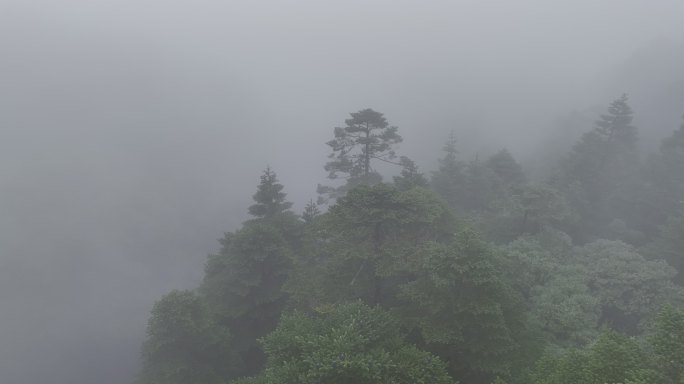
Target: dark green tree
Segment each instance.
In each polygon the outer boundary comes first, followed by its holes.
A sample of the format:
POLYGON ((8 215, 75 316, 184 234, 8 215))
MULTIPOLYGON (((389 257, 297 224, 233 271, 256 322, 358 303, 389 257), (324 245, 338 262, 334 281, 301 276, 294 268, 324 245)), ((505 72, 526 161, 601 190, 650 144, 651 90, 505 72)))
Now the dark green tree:
POLYGON ((629 98, 625 94, 609 106, 607 114, 602 115, 595 123, 594 129, 584 134, 580 141, 576 143, 570 155, 562 162, 560 171, 555 179, 558 187, 578 210, 582 219, 576 229, 581 239, 593 239, 603 236, 603 229, 613 220, 620 219, 629 224, 632 207, 630 194, 637 182, 639 159, 637 148, 637 129, 632 125, 633 113, 627 102, 629 98))
POLYGON ((674 384, 667 381, 663 374, 659 372, 650 357, 637 341, 613 331, 607 331, 602 334, 595 343, 585 350, 572 349, 561 354, 557 354, 551 351, 538 362, 529 378, 526 382, 534 384, 574 384, 579 383, 594 384, 617 383, 642 384, 674 384))
POLYGON ((635 202, 636 213, 640 219, 636 222, 642 231, 653 238, 660 232, 660 226, 667 221, 668 217, 677 215, 684 207, 684 123, 680 128, 662 142, 659 153, 650 157, 644 171, 643 182, 638 190, 641 198, 635 202))
POLYGON ((430 181, 432 189, 440 195, 448 204, 453 209, 459 211, 464 211, 465 189, 465 173, 464 175, 465 164, 458 159, 458 152, 456 146, 456 142, 453 131, 448 140, 443 147, 444 155, 439 161, 439 169, 433 173, 430 181))
POLYGON ((488 159, 486 164, 498 177, 504 185, 511 186, 522 185, 527 181, 522 167, 513 157, 507 149, 502 149, 488 159))
POLYGON ((147 338, 143 345, 142 357, 143 365, 139 380, 140 384, 181 384, 192 383, 223 384, 225 380, 236 376, 240 371, 240 362, 234 351, 228 329, 217 324, 210 310, 202 298, 191 291, 173 291, 165 296, 154 305, 147 329, 147 338))
POLYGON ((499 270, 500 264, 493 250, 471 229, 464 228, 458 231, 450 243, 429 242, 424 244, 419 254, 412 258, 413 279, 401 285, 400 297, 406 302, 399 309, 408 323, 415 326, 426 349, 435 353, 447 361, 452 376, 467 383, 490 383, 496 376, 509 377, 514 364, 523 354, 518 342, 524 337, 526 327, 521 298, 507 286, 503 275, 499 270))
POLYGON ((394 184, 400 191, 405 191, 415 187, 419 187, 424 188, 428 187, 428 182, 424 175, 420 173, 416 164, 410 159, 408 157, 402 156, 399 163, 402 167, 402 170, 399 176, 394 176, 394 184))
POLYGON ((586 268, 591 295, 599 300, 601 308, 600 323, 626 333, 635 334, 644 320, 648 320, 662 305, 678 301, 682 291, 672 283, 676 271, 662 260, 647 260, 631 246, 620 241, 598 240, 576 249, 575 260, 586 268))
POLYGON ((319 185, 318 192, 334 198, 344 195, 349 189, 361 184, 370 185, 380 182, 382 178, 372 165, 377 161, 395 164, 393 160, 396 156, 393 146, 403 141, 396 126, 390 126, 383 114, 370 109, 364 109, 351 114, 351 118, 345 120, 345 127, 334 127, 334 139, 326 143, 333 150, 329 156, 331 160, 324 166, 329 178, 334 180, 341 176, 346 179, 346 184, 336 188, 319 185))
POLYGON ((262 340, 268 359, 267 369, 258 377, 240 380, 233 384, 368 384, 385 383, 408 384, 421 383, 448 384, 453 382, 446 372, 444 364, 436 357, 405 342, 405 334, 401 331, 400 324, 384 311, 357 302, 348 304, 320 307, 310 314, 299 312, 284 316, 277 329, 262 340))
POLYGON ((656 360, 663 373, 667 375, 673 383, 681 383, 684 378, 684 312, 675 308, 670 306, 665 306, 657 316, 654 333, 650 339, 651 344, 655 353, 656 360))
POLYGON ((256 203, 249 207, 249 213, 258 218, 269 218, 274 216, 291 208, 292 203, 285 200, 286 195, 283 191, 283 184, 278 183, 277 176, 268 166, 260 178, 260 183, 257 188, 257 192, 252 196, 256 203))
POLYGON ((256 221, 247 223, 244 227, 235 233, 227 233, 221 241, 223 247, 218 254, 210 256, 205 268, 205 276, 200 290, 206 297, 221 324, 233 332, 233 344, 240 355, 246 374, 253 374, 261 368, 265 358, 256 341, 274 329, 281 313, 287 302, 287 295, 282 289, 291 267, 291 249, 282 230, 270 223, 256 221))
POLYGON ((464 210, 473 214, 483 212, 491 208, 501 195, 500 191, 500 180, 494 171, 483 161, 476 157, 466 165, 465 172, 465 190, 463 204, 464 210))
MULTIPOLYGON (((449 238, 453 228, 453 219, 442 201, 430 191, 420 188, 414 188, 407 191, 399 191, 396 187, 382 183, 372 186, 360 186, 351 190, 346 196, 339 199, 322 220, 322 243, 318 250, 321 254, 319 266, 324 270, 318 270, 312 278, 323 278, 324 282, 318 293, 324 296, 323 302, 336 302, 340 300, 361 299, 371 304, 388 304, 394 295, 398 282, 402 280, 408 260, 415 256, 416 248, 423 242, 433 239, 449 238)), ((308 292, 307 296, 314 296, 313 292, 308 292)))
POLYGON ((665 260, 678 271, 675 280, 680 286, 684 285, 684 205, 678 212, 673 214, 661 228, 659 233, 652 243, 648 244, 644 249, 645 254, 656 260, 665 260))
POLYGON ((274 329, 282 311, 287 302, 287 294, 283 291, 283 286, 292 268, 292 256, 300 246, 302 222, 288 209, 292 204, 284 200, 283 186, 278 183, 275 174, 268 167, 263 175, 254 198, 257 203, 249 209, 258 218, 244 223, 243 227, 234 233, 227 233, 220 241, 222 248, 218 254, 210 255, 206 264, 204 280, 200 289, 218 318, 219 323, 232 331, 233 337, 233 345, 242 358, 244 373, 252 374, 258 371, 265 361, 264 355, 257 343, 258 339, 274 329))
POLYGON ((302 214, 302 219, 305 223, 310 224, 313 222, 316 217, 320 215, 320 209, 318 208, 318 204, 312 200, 310 200, 305 207, 305 208, 302 214))

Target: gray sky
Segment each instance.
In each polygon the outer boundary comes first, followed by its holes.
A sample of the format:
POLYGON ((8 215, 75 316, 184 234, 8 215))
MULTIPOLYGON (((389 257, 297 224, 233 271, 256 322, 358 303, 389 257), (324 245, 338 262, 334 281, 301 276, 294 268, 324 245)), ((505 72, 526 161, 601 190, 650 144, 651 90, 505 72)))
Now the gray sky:
POLYGON ((590 116, 624 91, 632 95, 645 141, 655 142, 678 126, 684 110, 684 4, 681 0, 465 1, 348 1, 0 0, 0 239, 0 381, 4 383, 127 383, 136 369, 139 347, 150 305, 169 289, 197 286, 207 253, 217 250, 217 238, 243 221, 261 171, 268 163, 275 169, 298 210, 315 194, 316 183, 325 182, 324 164, 333 127, 342 124, 348 113, 368 107, 384 112, 405 138, 398 152, 414 158, 427 170, 435 164, 443 140, 454 129, 465 158, 507 146, 521 159, 534 159, 555 136, 573 139, 578 132, 562 133, 556 123, 575 109, 590 116))

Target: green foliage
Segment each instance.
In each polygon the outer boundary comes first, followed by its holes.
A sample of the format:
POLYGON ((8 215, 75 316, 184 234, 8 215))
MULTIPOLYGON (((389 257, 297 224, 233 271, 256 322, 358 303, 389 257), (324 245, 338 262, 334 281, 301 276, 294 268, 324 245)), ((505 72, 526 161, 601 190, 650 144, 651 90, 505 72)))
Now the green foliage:
POLYGON ((341 175, 347 179, 347 185, 336 188, 319 185, 318 192, 322 194, 326 194, 333 198, 341 197, 349 190, 358 185, 371 185, 379 183, 381 179, 380 175, 375 171, 372 165, 375 161, 390 162, 396 157, 393 146, 401 142, 403 138, 399 135, 397 126, 390 126, 383 114, 370 109, 366 109, 350 114, 351 118, 345 120, 345 127, 334 127, 334 139, 326 143, 333 150, 329 156, 330 160, 324 167, 330 179, 336 179, 341 175))
POLYGON ((684 270, 684 217, 679 207, 684 190, 684 126, 665 141, 644 172, 637 174, 636 129, 632 125, 632 114, 625 95, 612 103, 608 110, 572 149, 551 185, 528 183, 522 168, 508 151, 502 150, 484 161, 459 162, 453 134, 429 184, 409 158, 401 157, 402 172, 386 185, 373 166, 378 161, 393 163, 393 146, 402 140, 381 114, 369 109, 353 113, 328 144, 333 151, 326 166, 330 178, 346 177, 345 186, 320 188, 337 202, 323 214, 311 200, 300 217, 293 214, 274 172, 266 168, 249 211, 255 217, 233 233, 226 233, 219 253, 208 258, 203 283, 197 292, 172 292, 154 306, 143 351, 142 384, 223 383, 247 375, 233 383, 451 383, 453 378, 472 384, 510 383, 671 384, 684 381, 684 313, 667 306, 654 320, 653 315, 664 304, 681 304, 684 294, 672 281, 676 271, 664 261, 684 270), (640 251, 652 258, 647 259, 622 240, 641 245, 654 240, 640 251), (655 213, 638 225, 639 215, 651 205, 655 213), (451 212, 457 212, 468 224, 456 220, 451 212))
POLYGON ((602 323, 627 332, 635 333, 640 322, 655 312, 665 303, 678 301, 682 292, 671 283, 675 271, 663 261, 650 261, 643 258, 633 247, 619 241, 599 240, 577 249, 576 257, 579 263, 586 266, 589 280, 588 284, 592 294, 600 301, 602 310, 601 319, 602 323))
POLYGON ((624 95, 609 105, 607 114, 601 116, 596 122, 593 130, 584 134, 576 144, 568 157, 562 162, 560 171, 556 179, 557 187, 564 192, 568 199, 578 210, 582 220, 576 230, 581 238, 595 238, 601 236, 602 227, 615 219, 622 219, 626 222, 629 204, 625 201, 635 183, 636 171, 640 165, 637 149, 637 129, 632 125, 633 113, 627 102, 628 96, 624 95))
POLYGON ((320 215, 321 212, 319 208, 318 209, 318 204, 312 200, 310 200, 305 207, 304 211, 302 214, 302 219, 305 223, 310 224, 313 222, 316 217, 320 215))
POLYGON ((249 207, 249 213, 259 218, 269 218, 287 210, 292 206, 292 203, 285 201, 286 194, 283 191, 283 185, 278 183, 277 175, 268 167, 260 178, 260 183, 257 188, 257 192, 252 197, 257 203, 249 207))
POLYGON ((333 151, 329 158, 335 159, 327 163, 325 167, 331 179, 335 179, 339 173, 346 174, 353 177, 369 174, 372 170, 371 164, 372 160, 391 160, 395 156, 392 146, 403 141, 397 132, 399 128, 389 125, 383 114, 370 109, 365 109, 351 114, 351 118, 345 121, 345 127, 335 127, 334 132, 335 138, 327 143, 333 151))
MULTIPOLYGON (((265 221, 253 221, 245 224, 243 228, 235 233, 227 233, 221 241, 223 246, 219 254, 210 256, 205 268, 205 277, 200 289, 225 326, 233 330, 235 347, 241 354, 248 372, 256 372, 263 360, 263 356, 256 343, 256 339, 270 332, 275 326, 287 299, 287 294, 281 290, 291 268, 291 247, 281 225, 265 221)), ((295 216, 290 216, 290 226, 299 225, 295 216)))
POLYGON ((658 236, 654 239, 652 243, 645 247, 644 252, 653 259, 661 259, 666 261, 678 271, 675 280, 679 285, 684 285, 684 207, 677 212, 673 216, 669 217, 665 225, 661 226, 658 236))
POLYGON ((555 276, 544 284, 534 287, 531 293, 531 315, 535 322, 546 332, 550 335, 549 341, 559 344, 582 345, 586 344, 596 337, 601 310, 599 298, 594 297, 587 284, 586 269, 567 267, 557 269, 555 276))
POLYGON ((177 384, 196 383, 217 384, 224 383, 227 378, 235 377, 240 372, 239 361, 232 348, 231 339, 227 329, 218 325, 202 298, 190 291, 173 291, 165 296, 154 305, 147 329, 147 338, 143 346, 143 367, 138 381, 142 384, 177 384))
POLYGON ((518 299, 502 282, 502 274, 498 270, 494 252, 470 228, 458 231, 450 244, 432 242, 424 245, 419 258, 414 259, 413 272, 415 279, 401 286, 401 297, 408 303, 400 311, 410 324, 415 324, 426 347, 446 359, 454 376, 469 382, 489 382, 497 375, 508 376, 517 346, 516 337, 523 331, 524 319, 518 299))
POLYGON ((534 384, 570 384, 583 383, 590 384, 647 383, 656 384, 660 383, 665 384, 664 378, 655 370, 651 360, 636 341, 615 332, 610 331, 602 334, 596 342, 587 350, 571 350, 558 355, 550 352, 537 363, 530 376, 529 383, 534 384))
POLYGON ((648 161, 642 171, 641 182, 635 192, 637 196, 633 204, 635 213, 638 217, 634 224, 648 237, 658 237, 661 231, 661 227, 669 218, 681 216, 684 208, 684 123, 680 128, 662 142, 659 152, 649 157, 648 161))
POLYGON ((391 185, 380 184, 373 186, 361 186, 352 190, 337 202, 319 222, 321 239, 315 249, 317 262, 304 265, 308 270, 306 281, 320 279, 321 285, 314 293, 296 289, 315 302, 335 302, 361 298, 371 304, 385 303, 393 297, 397 284, 402 280, 408 261, 416 257, 417 247, 423 242, 434 239, 448 238, 453 225, 453 220, 443 202, 432 193, 421 188, 401 191, 391 185))
POLYGON ((673 383, 680 383, 684 378, 684 312, 676 309, 670 306, 666 306, 661 310, 656 319, 655 331, 650 340, 655 354, 657 363, 661 370, 665 374, 671 379, 673 383))
POLYGON ((452 383, 442 362, 437 358, 404 342, 404 334, 400 331, 399 324, 386 312, 358 303, 321 307, 311 314, 296 312, 284 317, 275 331, 262 340, 268 359, 268 365, 263 374, 255 378, 241 380, 236 383, 321 384, 340 384, 353 383, 364 384, 387 383, 407 384, 420 383, 452 383))
POLYGON ((478 224, 489 239, 498 243, 510 242, 523 235, 534 235, 546 229, 563 229, 572 225, 577 219, 576 213, 561 193, 553 187, 543 184, 531 185, 516 185, 507 191, 499 193, 499 197, 489 204, 491 208, 481 213, 478 218, 478 224))
POLYGON ((526 183, 526 177, 521 165, 516 161, 507 149, 502 149, 488 159, 486 163, 487 167, 493 171, 503 183, 510 186, 515 185, 520 185, 526 183))
POLYGON ((394 176, 394 186, 401 191, 405 191, 417 187, 428 188, 428 182, 424 175, 418 171, 417 165, 410 159, 408 157, 402 156, 399 163, 402 167, 402 170, 399 176, 394 176))
POLYGON ((433 190, 441 196, 453 210, 462 210, 465 197, 465 177, 464 170, 465 166, 462 162, 458 160, 458 152, 456 148, 456 141, 452 132, 451 136, 443 148, 444 154, 443 158, 439 159, 439 169, 435 172, 433 172, 430 183, 433 190))
POLYGON ((259 370, 264 361, 264 356, 255 340, 274 329, 282 311, 287 302, 287 295, 282 288, 292 268, 292 253, 300 246, 301 230, 302 224, 294 214, 287 210, 292 204, 284 200, 283 186, 277 183, 276 175, 268 167, 261 178, 261 182, 254 197, 256 203, 249 210, 259 218, 244 223, 243 228, 233 233, 226 233, 221 241, 222 247, 218 254, 209 256, 205 269, 205 274, 200 290, 223 326, 233 331, 233 345, 241 357, 245 373, 252 374, 259 370))
POLYGON ((505 255, 502 259, 503 269, 512 288, 529 300, 533 288, 545 284, 557 275, 563 261, 570 252, 572 245, 571 240, 563 233, 547 229, 533 236, 523 236, 503 247, 502 251, 505 255))

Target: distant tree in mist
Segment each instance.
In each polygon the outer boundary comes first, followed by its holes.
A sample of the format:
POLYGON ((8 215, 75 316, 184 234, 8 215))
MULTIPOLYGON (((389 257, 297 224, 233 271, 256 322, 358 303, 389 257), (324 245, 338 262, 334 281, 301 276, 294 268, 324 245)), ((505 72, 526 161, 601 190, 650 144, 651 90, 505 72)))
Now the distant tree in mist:
POLYGON ((684 123, 679 128, 662 141, 659 152, 649 158, 643 173, 643 182, 640 189, 639 212, 640 219, 639 223, 642 230, 651 237, 657 236, 660 231, 660 226, 664 224, 670 216, 679 214, 684 207, 684 123))
POLYGON ((628 103, 628 95, 622 95, 609 106, 606 114, 601 115, 595 123, 593 130, 585 133, 575 145, 567 158, 562 161, 560 172, 553 176, 556 185, 579 211, 582 219, 579 231, 581 236, 592 238, 601 237, 601 228, 615 219, 624 219, 629 209, 624 209, 631 189, 634 185, 639 165, 639 157, 637 147, 637 128, 632 125, 633 113, 628 103))
POLYGON ((139 383, 144 384, 182 384, 191 383, 222 384, 227 379, 235 377, 241 363, 233 347, 232 338, 227 328, 220 326, 215 320, 209 306, 202 297, 191 291, 174 291, 161 298, 153 307, 147 329, 147 338, 143 345, 142 358, 142 370, 139 376, 139 383))
POLYGON ((443 197, 451 208, 460 211, 463 209, 462 204, 465 192, 465 176, 464 172, 465 164, 458 159, 458 151, 456 147, 456 140, 452 131, 448 140, 443 147, 444 155, 439 160, 439 167, 437 171, 433 172, 430 183, 433 190, 443 197))
POLYGON ((269 218, 289 209, 293 204, 285 200, 286 195, 283 191, 283 184, 278 183, 277 176, 268 166, 260 178, 260 183, 257 188, 257 192, 252 196, 256 203, 249 207, 249 213, 260 218, 269 218))
POLYGON ((311 224, 317 216, 319 216, 321 213, 320 209, 318 208, 318 204, 312 200, 310 200, 305 207, 305 208, 301 216, 303 221, 308 224, 311 224))
POLYGON ((381 181, 381 177, 372 165, 377 162, 386 162, 396 164, 393 160, 396 156, 393 146, 403 141, 396 126, 390 126, 383 114, 371 109, 364 109, 351 114, 351 118, 345 120, 345 127, 334 127, 334 139, 325 143, 333 150, 329 156, 330 160, 324 167, 328 174, 328 178, 333 180, 341 177, 346 180, 346 185, 338 189, 331 187, 319 186, 319 193, 336 197, 342 194, 351 187, 362 184, 370 185, 381 181))
POLYGON ((228 233, 220 240, 222 247, 218 254, 211 255, 206 263, 204 279, 199 291, 206 297, 220 324, 231 330, 233 337, 232 343, 242 360, 242 374, 251 374, 257 372, 264 363, 264 356, 256 340, 274 329, 287 300, 287 293, 282 289, 292 265, 292 255, 298 244, 301 222, 294 213, 288 210, 292 203, 286 201, 282 185, 277 182, 276 174, 268 167, 262 176, 254 198, 256 204, 250 207, 250 212, 258 218, 245 222, 242 228, 232 233, 228 233))
POLYGON ((653 347, 655 358, 660 368, 662 373, 666 374, 672 383, 681 383, 684 379, 684 311, 675 308, 671 306, 665 306, 659 313, 655 322, 655 331, 651 336, 649 341, 653 347))
POLYGON ((502 183, 511 186, 521 185, 525 183, 527 179, 523 170, 522 166, 518 163, 507 149, 502 149, 487 160, 486 165, 498 176, 502 183))
POLYGON ((549 350, 544 357, 537 363, 525 383, 536 384, 619 383, 642 384, 677 384, 665 378, 646 349, 635 340, 614 331, 605 331, 595 343, 585 350, 571 349, 559 354, 549 350))
POLYGON ((401 156, 399 164, 403 167, 400 175, 393 178, 395 186, 400 190, 405 191, 415 187, 428 188, 428 181, 425 177, 419 170, 417 165, 412 160, 405 156, 401 156))
POLYGON ((652 258, 665 260, 678 271, 675 280, 679 285, 684 285, 684 203, 682 207, 668 218, 665 224, 660 227, 660 231, 651 243, 644 247, 644 252, 652 258))

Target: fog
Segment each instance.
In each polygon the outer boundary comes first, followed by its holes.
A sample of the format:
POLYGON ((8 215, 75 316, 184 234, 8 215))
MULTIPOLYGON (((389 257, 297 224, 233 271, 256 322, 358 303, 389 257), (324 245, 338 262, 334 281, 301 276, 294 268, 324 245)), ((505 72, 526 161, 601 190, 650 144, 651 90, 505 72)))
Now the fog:
POLYGON ((679 125, 684 109, 684 3, 678 0, 489 1, 264 1, 0 0, 0 180, 3 189, 0 201, 0 381, 9 384, 38 383, 130 383, 138 367, 139 350, 151 304, 168 290, 198 285, 206 255, 218 248, 217 238, 247 218, 247 209, 263 168, 273 166, 298 212, 315 193, 316 185, 325 181, 326 141, 350 113, 369 106, 384 113, 405 139, 398 151, 411 157, 426 171, 434 168, 444 139, 454 130, 464 157, 490 153, 504 146, 533 168, 571 144, 613 98, 629 92, 646 151, 679 125), (566 124, 573 111, 584 124, 566 124))

